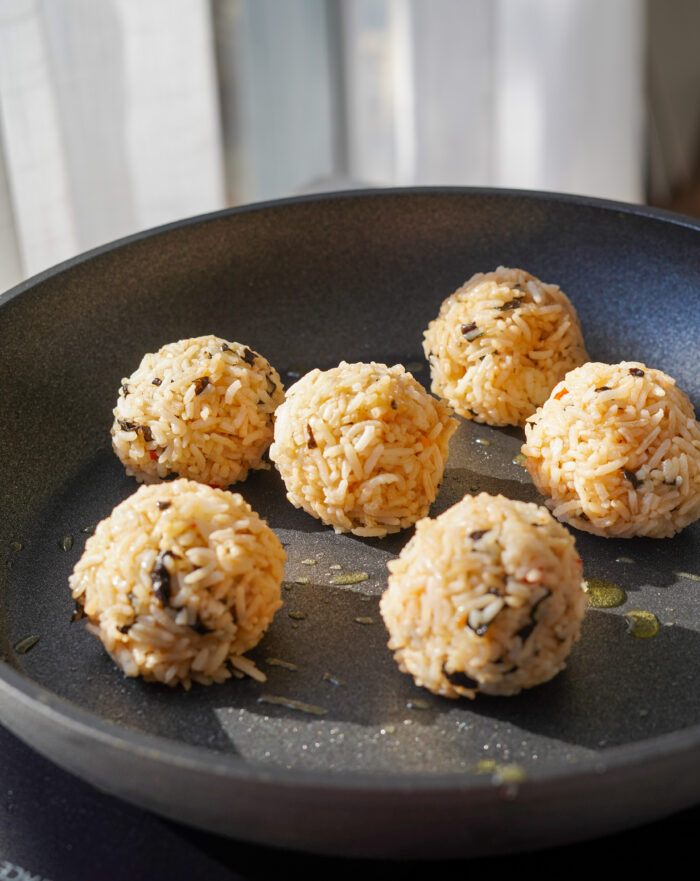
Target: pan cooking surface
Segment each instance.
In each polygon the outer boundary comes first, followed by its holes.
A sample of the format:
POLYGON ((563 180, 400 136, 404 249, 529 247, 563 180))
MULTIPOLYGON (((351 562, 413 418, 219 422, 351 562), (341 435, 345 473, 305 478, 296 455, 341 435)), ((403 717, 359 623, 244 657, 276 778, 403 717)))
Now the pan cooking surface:
MULTIPOLYGON (((633 764, 638 750, 653 756, 658 737, 666 756, 676 735, 697 746, 700 717, 700 647, 698 523, 671 540, 609 540, 574 532, 586 576, 619 586, 627 596, 622 606, 590 609, 566 670, 552 681, 514 697, 451 701, 419 689, 393 662, 378 607, 388 560, 397 555, 413 530, 378 540, 339 535, 289 504, 276 471, 258 472, 236 487, 278 534, 288 554, 282 607, 261 644, 249 654, 268 677, 264 684, 246 679, 186 692, 125 678, 80 621, 75 622, 67 579, 92 527, 137 487, 110 449, 109 428, 119 382, 135 368, 143 354, 175 339, 209 333, 245 343, 265 355, 288 383, 305 370, 354 359, 404 363, 427 388, 430 380, 421 348, 422 333, 443 299, 474 272, 517 265, 564 289, 578 310, 592 360, 639 360, 670 373, 698 407, 700 384, 697 368, 700 268, 694 223, 589 201, 523 194, 455 190, 370 193, 291 201, 189 221, 100 250, 29 282, 5 298, 0 325, 0 379, 5 395, 1 476, 6 501, 0 536, 0 648, 9 680, 0 715, 7 726, 24 728, 40 700, 87 723, 81 743, 63 747, 54 758, 76 769, 70 750, 91 748, 90 719, 128 744, 150 735, 162 755, 193 745, 205 767, 227 762, 241 774, 265 772, 273 782, 299 770, 340 792, 372 774, 367 790, 414 785, 436 773, 445 787, 502 790, 581 773, 594 791, 610 766, 633 764), (637 639, 630 631, 629 612, 651 613, 660 623, 656 636, 637 639), (13 720, 12 699, 25 694, 22 721, 13 720), (363 573, 353 585, 332 583, 342 573, 363 573)), ((517 429, 495 429, 460 420, 434 516, 467 494, 488 491, 527 501, 542 501, 516 457, 523 437, 517 429)), ((150 797, 147 805, 205 826, 232 832, 175 804, 169 810, 150 797)), ((556 840, 573 834, 557 828, 539 838, 556 840)), ((116 794, 144 801, 112 779, 116 794)), ((308 832, 300 846, 316 847, 308 832)))

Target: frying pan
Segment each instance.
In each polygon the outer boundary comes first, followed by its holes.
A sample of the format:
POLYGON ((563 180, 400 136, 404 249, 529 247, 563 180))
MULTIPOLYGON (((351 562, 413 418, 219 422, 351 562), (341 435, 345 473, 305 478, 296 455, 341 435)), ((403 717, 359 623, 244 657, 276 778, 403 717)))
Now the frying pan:
MULTIPOLYGON (((672 374, 697 407, 700 397, 700 223, 651 209, 559 195, 474 189, 416 189, 344 193, 279 201, 189 219, 94 250, 21 284, 0 300, 0 381, 2 389, 0 555, 0 721, 61 766, 115 795, 182 822, 250 842, 337 855, 463 857, 519 851, 578 841, 659 818, 700 802, 700 643, 698 523, 670 540, 613 540, 575 533, 586 576, 622 587, 627 600, 615 608, 590 608, 567 669, 552 681, 514 697, 453 702, 422 691, 392 661, 378 609, 388 561, 399 552, 412 530, 380 540, 340 536, 288 503, 276 471, 257 472, 238 488, 282 538, 288 555, 283 608, 251 656, 268 677, 264 684, 249 679, 184 691, 125 678, 73 613, 67 580, 91 528, 136 488, 110 449, 109 427, 119 385, 146 353, 179 338, 215 333, 262 352, 289 382, 313 367, 328 368, 343 359, 405 364, 425 386, 430 385, 420 340, 443 299, 475 272, 516 265, 562 287, 577 307, 592 360, 639 360, 672 374), (652 614, 660 622, 657 635, 638 639, 629 628, 633 609, 652 614), (333 584, 337 573, 365 573, 354 584, 333 584)), ((518 461, 520 432, 462 422, 454 439, 441 493, 431 513, 437 514, 469 492, 486 491, 541 501, 518 461)))

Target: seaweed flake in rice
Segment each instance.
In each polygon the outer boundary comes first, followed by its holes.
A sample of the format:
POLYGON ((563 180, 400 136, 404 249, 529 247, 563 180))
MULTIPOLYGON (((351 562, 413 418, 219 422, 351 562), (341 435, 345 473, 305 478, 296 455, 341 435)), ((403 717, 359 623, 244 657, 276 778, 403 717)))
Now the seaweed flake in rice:
POLYGON ((126 675, 188 688, 193 681, 206 684, 228 680, 233 669, 263 680, 264 676, 242 654, 257 645, 281 604, 281 586, 286 555, 276 535, 240 495, 181 479, 171 482, 142 487, 115 508, 109 516, 98 524, 69 580, 72 596, 84 609, 90 631, 97 636, 126 675))
POLYGON ((700 429, 691 402, 669 375, 638 362, 605 363, 591 362, 569 372, 525 426, 526 441, 522 448, 527 470, 555 517, 581 530, 603 536, 624 538, 636 536, 670 537, 700 517, 700 429))
POLYGON ((492 272, 476 274, 442 303, 438 317, 430 323, 424 335, 424 352, 430 363, 433 392, 443 398, 463 417, 492 425, 520 425, 545 401, 554 385, 572 368, 588 360, 576 311, 566 295, 556 285, 546 284, 523 270, 501 267, 492 272))
POLYGON ((286 401, 277 411, 274 440, 269 454, 285 482, 288 500, 337 530, 367 537, 378 537, 404 529, 426 514, 438 491, 448 454, 448 444, 457 424, 445 403, 435 399, 400 365, 342 362, 338 367, 325 371, 313 370, 288 389, 286 401))
POLYGON ((114 450, 130 474, 140 481, 150 483, 180 476, 221 487, 246 479, 249 470, 269 467, 262 457, 272 442, 275 410, 285 397, 279 374, 264 357, 245 346, 210 335, 170 343, 155 353, 146 354, 135 373, 122 380, 111 430, 114 450))
POLYGON ((483 493, 475 497, 468 496, 436 518, 418 521, 415 534, 396 559, 389 562, 388 586, 380 601, 380 610, 390 636, 388 644, 401 671, 410 673, 417 684, 447 698, 475 697, 478 692, 496 695, 511 695, 549 680, 562 669, 574 644, 579 638, 586 602, 582 581, 582 567, 572 535, 541 506, 483 493))

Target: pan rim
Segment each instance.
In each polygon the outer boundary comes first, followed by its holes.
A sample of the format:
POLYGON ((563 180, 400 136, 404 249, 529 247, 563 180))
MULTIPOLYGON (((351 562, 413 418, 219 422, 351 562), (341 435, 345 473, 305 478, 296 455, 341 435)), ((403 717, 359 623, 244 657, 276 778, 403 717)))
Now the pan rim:
POLYGON ((555 191, 545 191, 511 188, 443 186, 417 186, 413 187, 372 187, 360 189, 350 189, 292 196, 249 203, 199 214, 147 228, 110 241, 78 253, 21 281, 0 294, 0 308, 28 290, 51 278, 93 259, 147 239, 191 226, 209 223, 227 217, 302 204, 340 200, 359 200, 387 196, 399 197, 424 196, 474 196, 510 199, 527 199, 537 202, 562 203, 628 214, 700 231, 700 219, 656 207, 555 191))

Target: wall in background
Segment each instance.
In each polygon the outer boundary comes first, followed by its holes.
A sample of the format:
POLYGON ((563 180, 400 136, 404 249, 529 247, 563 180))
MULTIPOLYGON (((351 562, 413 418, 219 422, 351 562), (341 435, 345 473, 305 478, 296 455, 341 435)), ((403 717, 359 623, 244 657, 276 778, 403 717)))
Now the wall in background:
POLYGON ((647 90, 648 110, 647 140, 649 161, 646 199, 653 204, 700 216, 700 53, 697 48, 700 37, 700 4, 695 0, 648 0, 647 90))

